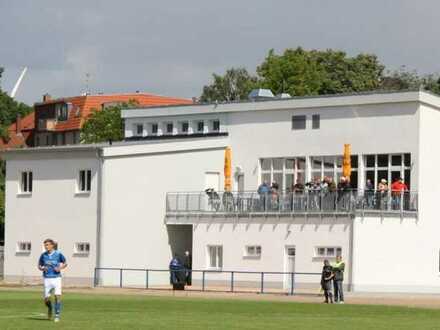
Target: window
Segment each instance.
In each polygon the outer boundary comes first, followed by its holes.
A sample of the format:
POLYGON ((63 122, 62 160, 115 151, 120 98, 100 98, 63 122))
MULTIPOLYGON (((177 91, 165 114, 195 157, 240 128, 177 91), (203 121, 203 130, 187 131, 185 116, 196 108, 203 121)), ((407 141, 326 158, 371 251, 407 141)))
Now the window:
POLYGON ((320 115, 318 114, 314 114, 316 115, 312 115, 312 129, 319 129, 320 127, 320 115))
POLYGON ((83 242, 79 243, 75 243, 74 249, 74 253, 77 254, 81 254, 86 255, 84 254, 89 254, 90 250, 90 243, 86 243, 83 242))
POLYGON ((202 133, 204 132, 204 121, 198 121, 197 124, 197 132, 202 133))
POLYGON ((223 265, 223 250, 222 246, 208 246, 208 267, 214 269, 221 269, 223 265))
POLYGON ((21 173, 21 179, 20 192, 23 193, 32 193, 33 189, 33 173, 30 171, 26 171, 21 173))
POLYGON ((172 134, 173 132, 173 123, 167 123, 166 126, 166 133, 168 134, 172 134))
POLYGON ((142 136, 143 134, 143 124, 135 124, 135 135, 138 136, 142 136))
POLYGON ((182 122, 181 125, 181 129, 182 133, 188 133, 189 125, 189 123, 187 122, 182 122))
POLYGON ((315 257, 319 257, 317 258, 323 257, 330 258, 334 258, 337 256, 341 256, 342 254, 342 248, 340 247, 316 247, 315 250, 315 257))
POLYGON ((78 191, 81 192, 90 192, 91 190, 91 170, 80 170, 79 172, 78 191))
POLYGON ((262 251, 261 246, 257 245, 252 245, 250 246, 246 246, 245 249, 245 257, 253 257, 257 258, 261 257, 261 255, 262 251))
POLYGON ((66 104, 56 104, 55 108, 57 121, 66 121, 68 118, 68 105, 66 104))
POLYGON ((219 132, 220 130, 220 121, 218 120, 214 120, 212 123, 212 131, 215 132, 219 132))
MULTIPOLYGON (((310 158, 311 164, 311 178, 316 179, 323 180, 324 177, 328 177, 333 179, 336 184, 338 183, 342 175, 342 170, 343 156, 314 156, 310 158)), ((356 189, 357 188, 358 174, 358 156, 354 154, 351 158, 351 168, 352 170, 350 180, 351 188, 356 189)))
POLYGON ((30 253, 31 251, 31 242, 18 242, 17 244, 17 248, 16 252, 19 253, 30 253))
POLYGON ((306 129, 306 116, 304 115, 294 115, 296 116, 292 116, 292 130, 302 130, 306 129))
POLYGON ((151 130, 152 134, 157 135, 158 133, 158 125, 157 123, 153 123, 152 125, 151 123, 151 130))
POLYGON ((387 180, 387 182, 390 186, 397 178, 402 177, 409 189, 410 188, 411 174, 411 154, 408 153, 404 154, 389 154, 367 155, 365 157, 365 178, 371 180, 376 190, 379 182, 383 179, 387 180))
POLYGON ((295 158, 269 158, 261 159, 261 182, 266 181, 269 185, 274 181, 278 183, 280 190, 287 190, 292 188, 295 183, 299 182, 303 184, 305 183, 305 158, 301 157, 297 157, 295 158))

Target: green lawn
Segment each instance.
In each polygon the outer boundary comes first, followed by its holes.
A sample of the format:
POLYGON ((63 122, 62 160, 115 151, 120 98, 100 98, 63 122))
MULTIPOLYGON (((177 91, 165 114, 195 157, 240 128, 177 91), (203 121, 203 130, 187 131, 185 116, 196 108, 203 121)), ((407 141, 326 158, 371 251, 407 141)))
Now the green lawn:
POLYGON ((41 293, 25 291, 21 292, 0 291, 0 329, 138 329, 318 329, 436 329, 440 329, 440 310, 415 309, 396 307, 352 305, 333 305, 256 301, 158 297, 127 295, 115 296, 105 295, 65 294, 62 322, 57 324, 46 320, 43 315, 45 309, 41 302, 41 293))

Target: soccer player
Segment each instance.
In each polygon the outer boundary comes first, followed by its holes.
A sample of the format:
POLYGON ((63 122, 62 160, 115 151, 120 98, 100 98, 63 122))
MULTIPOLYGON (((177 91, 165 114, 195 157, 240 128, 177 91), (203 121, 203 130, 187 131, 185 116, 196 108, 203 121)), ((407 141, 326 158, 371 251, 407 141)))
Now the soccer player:
POLYGON ((61 278, 61 270, 65 269, 67 266, 66 260, 62 253, 56 250, 56 243, 51 239, 46 239, 44 242, 44 247, 46 251, 40 257, 38 265, 39 270, 43 272, 44 284, 44 302, 48 309, 48 318, 51 319, 53 314, 51 298, 52 291, 54 292, 55 298, 55 316, 54 321, 58 323, 60 319, 62 287, 61 278))

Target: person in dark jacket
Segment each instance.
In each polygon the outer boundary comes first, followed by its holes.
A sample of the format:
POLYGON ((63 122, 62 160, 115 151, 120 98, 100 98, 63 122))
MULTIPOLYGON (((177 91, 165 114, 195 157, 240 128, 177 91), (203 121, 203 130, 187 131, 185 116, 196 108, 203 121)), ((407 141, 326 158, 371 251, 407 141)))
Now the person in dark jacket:
POLYGON ((170 282, 173 286, 173 290, 184 290, 185 280, 185 270, 183 265, 180 259, 176 253, 170 262, 169 266, 170 274, 170 282))
POLYGON ((345 263, 342 261, 342 257, 340 255, 336 257, 336 261, 332 266, 332 270, 334 274, 333 280, 334 288, 334 299, 335 303, 339 303, 344 304, 343 284, 345 267, 345 263))
POLYGON ((331 266, 328 260, 324 260, 324 264, 321 277, 321 286, 324 292, 325 299, 325 303, 329 303, 333 304, 332 285, 332 280, 334 276, 334 274, 331 266))
POLYGON ((186 284, 190 286, 191 286, 192 282, 192 271, 191 273, 192 267, 192 257, 189 251, 185 251, 184 260, 184 266, 186 274, 186 284))

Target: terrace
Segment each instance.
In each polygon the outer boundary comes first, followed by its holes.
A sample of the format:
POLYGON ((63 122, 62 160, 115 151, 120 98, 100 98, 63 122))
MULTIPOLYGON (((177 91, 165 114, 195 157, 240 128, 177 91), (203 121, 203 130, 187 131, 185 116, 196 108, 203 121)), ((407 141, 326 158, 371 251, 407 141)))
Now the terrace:
POLYGON ((383 192, 373 191, 350 190, 352 191, 337 192, 306 191, 301 193, 295 192, 285 192, 262 194, 255 192, 217 192, 213 191, 197 192, 173 192, 167 193, 166 202, 166 214, 167 222, 171 222, 175 219, 181 217, 221 216, 228 217, 235 216, 240 217, 277 216, 344 216, 353 217, 357 215, 373 215, 383 217, 387 216, 408 217, 418 217, 418 193, 413 191, 398 192, 394 191, 383 192))

